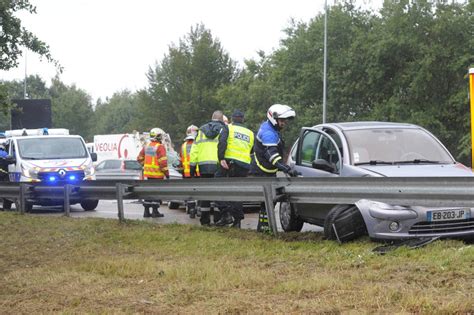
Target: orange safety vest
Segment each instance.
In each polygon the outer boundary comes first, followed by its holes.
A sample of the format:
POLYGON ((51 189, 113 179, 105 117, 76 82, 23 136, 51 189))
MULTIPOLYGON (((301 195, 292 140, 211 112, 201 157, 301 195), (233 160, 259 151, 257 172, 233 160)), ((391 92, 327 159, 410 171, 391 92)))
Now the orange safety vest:
POLYGON ((167 157, 166 150, 164 146, 158 142, 153 141, 144 148, 144 177, 149 178, 154 178, 163 179, 168 172, 167 157))
MULTIPOLYGON (((191 177, 190 172, 190 152, 193 144, 193 140, 187 140, 182 144, 181 149, 181 162, 183 169, 183 175, 186 179, 187 178, 191 177)), ((199 176, 199 171, 197 166, 196 168, 196 172, 195 176, 199 176)))

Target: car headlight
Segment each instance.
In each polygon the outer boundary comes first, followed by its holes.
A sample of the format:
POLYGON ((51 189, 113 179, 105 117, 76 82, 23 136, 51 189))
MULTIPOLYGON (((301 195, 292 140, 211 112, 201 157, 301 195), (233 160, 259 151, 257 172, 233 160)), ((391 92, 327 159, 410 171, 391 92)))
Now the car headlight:
POLYGON ((368 205, 369 212, 372 217, 383 220, 397 221, 402 220, 410 219, 414 219, 418 217, 417 212, 412 209, 408 207, 396 205, 392 205, 380 202, 374 201, 369 201, 368 205))
POLYGON ((24 177, 36 179, 38 178, 39 168, 23 164, 21 164, 21 168, 22 174, 24 177))
POLYGON ((84 170, 85 177, 86 176, 91 176, 95 174, 95 168, 91 165, 89 166, 87 166, 84 170))

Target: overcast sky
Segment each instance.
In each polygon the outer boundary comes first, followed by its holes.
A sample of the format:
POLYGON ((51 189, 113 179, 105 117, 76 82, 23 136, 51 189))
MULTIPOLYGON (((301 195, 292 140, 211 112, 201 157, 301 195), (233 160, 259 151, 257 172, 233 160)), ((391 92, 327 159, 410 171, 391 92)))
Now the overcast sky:
MULTIPOLYGON (((258 49, 270 53, 279 46, 279 41, 284 35, 282 30, 289 25, 290 19, 307 22, 324 9, 324 0, 195 0, 174 0, 169 1, 145 0, 29 0, 37 9, 37 14, 19 14, 24 26, 48 44, 53 55, 65 69, 59 78, 67 84, 75 84, 92 96, 94 102, 99 97, 104 100, 115 92, 125 89, 136 91, 147 86, 146 73, 149 67, 161 61, 171 43, 176 43, 190 32, 191 27, 202 22, 221 43, 230 56, 242 65, 244 59, 256 58, 258 49)), ((28 75, 38 74, 49 84, 56 71, 53 65, 39 59, 34 53, 30 52, 26 56, 27 64, 26 70, 28 75)), ((23 80, 25 73, 25 58, 23 57, 18 67, 7 72, 0 70, 0 78, 6 80, 23 80)), ((364 1, 374 3, 380 1, 364 1)), ((328 0, 329 5, 334 1, 328 0)))

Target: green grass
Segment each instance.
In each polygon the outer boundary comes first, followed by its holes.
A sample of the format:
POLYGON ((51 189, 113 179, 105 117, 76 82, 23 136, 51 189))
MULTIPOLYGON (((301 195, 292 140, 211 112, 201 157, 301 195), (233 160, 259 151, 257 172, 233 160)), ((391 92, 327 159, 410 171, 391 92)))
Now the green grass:
POLYGON ((285 234, 277 238, 244 230, 208 228, 184 225, 160 225, 140 221, 128 221, 124 224, 104 219, 77 219, 62 217, 41 217, 0 212, 0 314, 35 313, 274 313, 440 313, 474 313, 474 246, 458 241, 438 241, 416 250, 401 248, 382 256, 371 252, 379 244, 364 240, 343 245, 321 239, 321 235, 312 233, 285 234))

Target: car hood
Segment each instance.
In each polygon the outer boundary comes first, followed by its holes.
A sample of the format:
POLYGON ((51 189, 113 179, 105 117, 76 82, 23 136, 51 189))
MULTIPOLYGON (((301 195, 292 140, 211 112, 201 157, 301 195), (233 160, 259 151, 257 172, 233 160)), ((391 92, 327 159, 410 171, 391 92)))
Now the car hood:
POLYGON ((383 165, 361 165, 360 168, 370 172, 375 176, 394 177, 461 177, 465 176, 469 177, 474 175, 472 170, 463 165, 458 163, 456 164, 424 165, 417 164, 383 165))
POLYGON ((35 167, 44 168, 62 168, 75 167, 79 167, 87 163, 87 158, 81 158, 77 159, 73 159, 59 160, 61 159, 55 160, 26 160, 27 163, 35 167))

